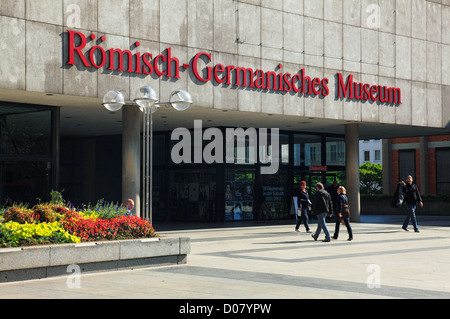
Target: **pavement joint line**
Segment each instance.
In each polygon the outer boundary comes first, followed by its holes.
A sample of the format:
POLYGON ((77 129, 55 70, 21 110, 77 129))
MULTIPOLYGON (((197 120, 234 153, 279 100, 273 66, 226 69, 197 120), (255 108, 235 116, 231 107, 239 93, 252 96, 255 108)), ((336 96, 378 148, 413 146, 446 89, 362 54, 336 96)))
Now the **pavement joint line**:
POLYGON ((268 284, 283 285, 319 289, 340 291, 353 292, 389 297, 406 298, 450 298, 450 292, 392 286, 387 286, 383 285, 379 288, 373 289, 368 288, 366 283, 361 283, 348 281, 320 278, 258 272, 254 272, 239 270, 233 270, 217 268, 193 266, 186 265, 183 267, 169 267, 157 270, 161 272, 167 272, 173 274, 187 274, 202 277, 215 277, 230 280, 247 281, 264 283, 268 284))
POLYGON ((269 257, 251 256, 245 254, 250 252, 244 250, 239 252, 211 253, 206 253, 202 255, 221 257, 243 259, 261 260, 288 263, 298 263, 305 262, 318 261, 330 259, 334 260, 337 259, 343 259, 363 257, 374 256, 411 253, 424 252, 444 250, 450 250, 450 246, 443 246, 441 247, 429 247, 394 250, 377 251, 358 253, 343 254, 333 255, 328 255, 326 256, 322 255, 318 256, 301 258, 283 259, 273 257, 269 257))
POLYGON ((447 225, 450 221, 450 217, 437 219, 431 218, 419 224, 421 233, 404 232, 401 227, 403 217, 387 216, 373 217, 361 216, 366 222, 352 224, 355 236, 354 241, 348 242, 345 227, 341 228, 340 238, 330 243, 314 242, 309 234, 304 232, 296 233, 292 221, 283 223, 249 224, 218 229, 209 225, 196 224, 192 227, 210 227, 206 229, 189 229, 191 225, 181 224, 166 227, 183 227, 173 231, 167 230, 161 234, 190 237, 192 245, 187 265, 162 265, 158 267, 82 274, 80 290, 67 288, 65 276, 29 281, 0 284, 0 299, 5 298, 88 298, 203 299, 235 299, 270 298, 274 299, 345 298, 431 298, 450 299, 450 229, 447 225), (381 288, 370 289, 367 280, 372 273, 367 269, 371 264, 380 266, 381 288), (156 296, 153 291, 161 293, 156 296))

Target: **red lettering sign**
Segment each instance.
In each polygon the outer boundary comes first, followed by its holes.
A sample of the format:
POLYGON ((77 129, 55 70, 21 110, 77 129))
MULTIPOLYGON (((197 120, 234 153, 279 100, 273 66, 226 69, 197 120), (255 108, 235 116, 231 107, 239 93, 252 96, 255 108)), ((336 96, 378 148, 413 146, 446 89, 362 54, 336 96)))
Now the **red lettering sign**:
POLYGON ((314 172, 315 171, 322 172, 326 172, 327 170, 327 166, 315 165, 311 165, 310 167, 310 171, 314 172))
MULTIPOLYGON (((312 78, 306 75, 305 67, 294 75, 283 71, 283 64, 278 64, 277 71, 264 71, 260 69, 254 69, 250 67, 218 64, 211 66, 211 54, 206 52, 199 52, 193 58, 191 64, 182 64, 183 69, 192 69, 193 77, 201 82, 214 81, 215 84, 221 84, 258 89, 264 91, 292 92, 298 94, 327 97, 330 91, 328 86, 329 80, 325 78, 321 79, 317 77, 312 78)), ((140 42, 135 42, 133 48, 128 49, 114 48, 105 49, 100 43, 106 41, 106 36, 101 36, 98 44, 86 50, 89 40, 82 32, 68 30, 68 65, 74 65, 79 61, 85 66, 99 69, 106 66, 108 70, 149 75, 153 74, 166 77, 180 79, 180 62, 178 58, 172 56, 172 47, 167 48, 163 53, 154 56, 148 52, 133 52, 140 47, 140 42)), ((337 73, 336 78, 337 88, 336 99, 348 99, 358 101, 368 101, 393 104, 402 104, 400 88, 368 84, 355 82, 352 74, 348 75, 346 81, 341 73, 337 73)), ((91 41, 95 39, 96 35, 92 34, 89 37, 91 41)))
POLYGON ((401 94, 401 90, 399 88, 376 85, 373 85, 355 82, 353 80, 353 75, 348 75, 346 83, 341 73, 337 73, 337 82, 338 86, 337 93, 337 97, 341 99, 347 98, 345 99, 357 100, 361 101, 363 100, 367 101, 370 100, 374 102, 378 101, 381 103, 398 104, 402 104, 401 94))
MULTIPOLYGON (((170 47, 165 50, 164 54, 157 55, 154 59, 151 53, 146 52, 142 54, 139 52, 133 53, 132 50, 116 48, 112 48, 105 50, 102 46, 98 45, 94 46, 90 49, 84 52, 87 45, 88 40, 84 34, 80 32, 68 30, 69 40, 69 54, 68 65, 75 65, 78 58, 85 67, 101 68, 107 66, 109 70, 133 73, 149 75, 154 73, 160 76, 165 76, 171 78, 180 78, 179 66, 179 62, 178 58, 172 56, 172 52, 170 47)), ((102 36, 99 41, 103 42, 106 41, 106 37, 102 36)), ((140 42, 136 42, 134 46, 136 48, 140 47, 140 42)), ((94 34, 89 37, 93 40, 96 38, 94 34)))

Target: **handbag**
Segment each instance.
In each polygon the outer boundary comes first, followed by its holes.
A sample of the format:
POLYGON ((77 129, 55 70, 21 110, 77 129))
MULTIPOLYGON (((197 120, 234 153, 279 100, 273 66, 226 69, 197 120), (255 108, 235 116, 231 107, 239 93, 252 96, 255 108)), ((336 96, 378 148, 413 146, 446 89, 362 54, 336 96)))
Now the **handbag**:
POLYGON ((350 216, 350 208, 348 204, 344 204, 343 207, 343 217, 345 218, 349 218, 350 216))

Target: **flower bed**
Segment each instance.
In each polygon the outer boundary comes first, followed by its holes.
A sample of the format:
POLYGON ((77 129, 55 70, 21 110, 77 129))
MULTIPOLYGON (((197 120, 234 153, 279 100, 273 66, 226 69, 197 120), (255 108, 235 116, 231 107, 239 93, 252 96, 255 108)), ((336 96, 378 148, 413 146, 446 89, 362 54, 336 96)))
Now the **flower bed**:
POLYGON ((155 231, 150 223, 140 218, 129 214, 124 207, 100 202, 96 206, 77 210, 51 203, 39 204, 30 209, 22 205, 15 205, 6 209, 4 213, 4 220, 0 225, 0 247, 16 247, 46 244, 69 243, 109 240, 132 239, 157 237, 155 231))

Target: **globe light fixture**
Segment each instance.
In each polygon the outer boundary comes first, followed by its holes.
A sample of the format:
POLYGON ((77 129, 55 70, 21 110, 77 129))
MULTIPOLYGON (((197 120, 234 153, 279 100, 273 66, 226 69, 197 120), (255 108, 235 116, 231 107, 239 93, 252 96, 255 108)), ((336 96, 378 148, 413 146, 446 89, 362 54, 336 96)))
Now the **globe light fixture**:
POLYGON ((125 102, 124 96, 120 91, 114 90, 107 92, 104 96, 102 105, 110 112, 115 112, 121 109, 124 104, 138 107, 143 114, 142 119, 142 192, 142 209, 141 217, 152 223, 152 198, 153 152, 153 114, 161 105, 171 106, 178 111, 184 111, 188 109, 193 102, 189 93, 183 90, 179 90, 172 92, 168 102, 158 102, 158 98, 154 90, 148 86, 144 86, 140 88, 138 95, 133 101, 125 102))
POLYGON ((189 108, 193 102, 191 97, 189 93, 185 91, 181 90, 177 90, 179 91, 175 91, 170 95, 169 102, 175 110, 179 111, 183 111, 189 108))
POLYGON ((141 111, 144 112, 144 110, 148 109, 152 109, 152 113, 156 111, 156 109, 153 110, 153 106, 155 106, 155 103, 158 102, 158 98, 155 92, 151 87, 146 86, 142 87, 139 90, 142 95, 142 97, 138 97, 134 99, 134 102, 139 105, 141 111))
POLYGON ((112 91, 107 92, 104 96, 102 105, 109 111, 111 112, 115 112, 121 109, 124 104, 125 104, 125 100, 123 95, 120 91, 114 90, 110 90, 112 91))

